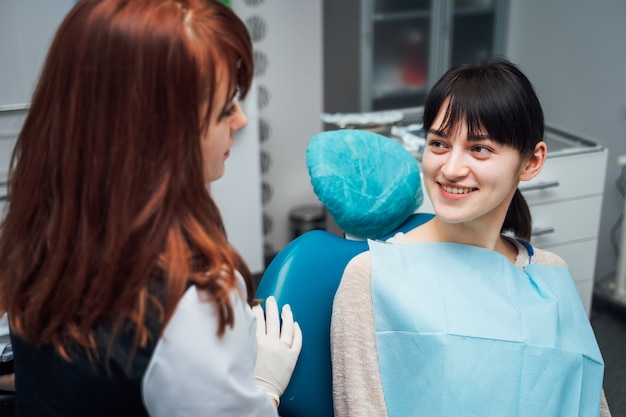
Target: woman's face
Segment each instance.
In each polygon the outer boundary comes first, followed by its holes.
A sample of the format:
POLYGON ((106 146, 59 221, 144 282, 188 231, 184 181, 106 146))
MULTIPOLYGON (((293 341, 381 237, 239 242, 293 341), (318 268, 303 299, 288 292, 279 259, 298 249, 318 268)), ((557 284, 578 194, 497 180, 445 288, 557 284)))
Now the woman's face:
POLYGON ((513 147, 497 143, 485 134, 478 137, 468 137, 468 128, 466 122, 461 122, 447 134, 442 131, 447 101, 443 104, 428 133, 426 146, 423 153, 422 166, 424 177, 424 185, 432 202, 435 213, 442 220, 448 223, 467 223, 476 219, 503 222, 509 205, 517 187, 525 165, 518 151, 513 147))
POLYGON ((218 78, 218 83, 208 128, 201 137, 201 146, 203 159, 205 167, 205 182, 208 183, 217 180, 223 176, 225 169, 225 162, 230 153, 230 149, 234 143, 234 138, 233 133, 245 126, 247 123, 247 118, 243 112, 236 99, 237 91, 229 91, 229 83, 225 81, 227 79, 222 72, 218 78))

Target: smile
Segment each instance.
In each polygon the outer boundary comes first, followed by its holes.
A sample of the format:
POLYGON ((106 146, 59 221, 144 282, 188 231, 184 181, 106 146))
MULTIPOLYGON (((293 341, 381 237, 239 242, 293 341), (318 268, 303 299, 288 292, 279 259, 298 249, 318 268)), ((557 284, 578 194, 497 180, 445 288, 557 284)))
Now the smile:
POLYGON ((449 193, 454 194, 466 194, 471 192, 477 190, 477 188, 462 188, 452 187, 441 184, 440 185, 443 190, 449 193))

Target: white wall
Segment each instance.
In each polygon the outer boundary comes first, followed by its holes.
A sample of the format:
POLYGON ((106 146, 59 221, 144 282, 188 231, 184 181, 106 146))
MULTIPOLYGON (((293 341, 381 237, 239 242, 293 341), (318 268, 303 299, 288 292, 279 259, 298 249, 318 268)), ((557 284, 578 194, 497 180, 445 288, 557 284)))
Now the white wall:
POLYGON ((9 163, 14 144, 26 114, 26 110, 42 64, 56 28, 74 3, 74 0, 0 0, 0 180, 4 181, 8 172, 9 163))
POLYGON ((260 166, 259 161, 259 119, 257 101, 257 88, 254 84, 245 101, 241 103, 242 108, 248 118, 248 126, 235 133, 235 143, 231 149, 230 156, 226 162, 226 167, 224 176, 210 185, 210 189, 213 197, 220 210, 229 241, 242 256, 253 273, 262 273, 265 267, 263 247, 261 194, 260 166))
POLYGON ((608 148, 609 158, 605 188, 595 279, 609 278, 615 273, 617 256, 611 243, 611 229, 619 219, 624 201, 615 184, 621 171, 616 162, 618 157, 626 153, 626 2, 622 0, 511 0, 510 9, 507 55, 522 68, 534 84, 544 108, 547 122, 583 136, 589 137, 608 148))
POLYGON ((0 106, 26 103, 30 100, 30 96, 53 35, 64 16, 74 4, 74 0, 1 0, 0 5, 0 59, 2 63, 0 67, 0 106))
POLYGON ((319 203, 310 183, 305 157, 305 152, 309 139, 322 130, 321 114, 322 110, 322 0, 245 0, 249 7, 245 19, 252 33, 256 54, 261 57, 255 78, 259 88, 259 108, 260 120, 264 128, 261 145, 265 247, 269 255, 282 249, 291 239, 289 223, 289 212, 298 205, 319 203))

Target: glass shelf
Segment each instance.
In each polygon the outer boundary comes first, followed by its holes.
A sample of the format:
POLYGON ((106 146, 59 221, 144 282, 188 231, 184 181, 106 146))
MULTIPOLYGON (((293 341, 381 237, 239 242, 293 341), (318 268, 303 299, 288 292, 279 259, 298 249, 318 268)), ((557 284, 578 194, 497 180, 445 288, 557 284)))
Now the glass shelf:
MULTIPOLYGON (((425 11, 430 12, 431 8, 431 0, 374 0, 374 14, 385 13, 399 13, 421 11, 425 11)), ((333 0, 337 2, 342 0, 333 0)))
POLYGON ((378 13, 374 14, 373 18, 374 22, 388 21, 392 21, 405 20, 417 18, 429 18, 431 14, 429 10, 421 10, 419 11, 395 12, 378 13))

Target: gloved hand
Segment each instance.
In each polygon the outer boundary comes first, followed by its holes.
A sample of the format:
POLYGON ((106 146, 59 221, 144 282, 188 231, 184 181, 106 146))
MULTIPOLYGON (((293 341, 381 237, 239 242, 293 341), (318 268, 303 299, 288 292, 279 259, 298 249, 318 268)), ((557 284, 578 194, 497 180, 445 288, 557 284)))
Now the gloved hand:
POLYGON ((298 323, 294 322, 292 311, 289 305, 285 304, 282 309, 282 329, 281 327, 276 299, 272 295, 266 299, 265 306, 266 310, 265 316, 262 308, 259 304, 253 308, 257 321, 257 332, 258 350, 255 371, 256 385, 267 393, 278 405, 280 397, 286 389, 294 369, 302 347, 302 333, 298 323))

